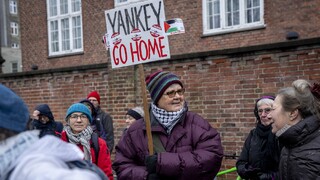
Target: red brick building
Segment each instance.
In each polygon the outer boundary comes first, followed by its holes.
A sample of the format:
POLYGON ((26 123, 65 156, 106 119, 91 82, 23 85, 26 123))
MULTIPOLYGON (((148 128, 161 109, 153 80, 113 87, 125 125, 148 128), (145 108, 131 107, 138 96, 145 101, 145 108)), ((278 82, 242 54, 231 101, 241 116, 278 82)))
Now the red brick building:
MULTIPOLYGON (((169 70, 179 75, 185 83, 186 89, 186 98, 189 104, 189 109, 199 113, 206 119, 221 133, 224 149, 226 155, 239 155, 244 141, 249 132, 255 125, 255 119, 253 113, 255 99, 266 94, 275 94, 279 88, 290 85, 292 81, 302 77, 311 81, 320 81, 320 18, 319 11, 320 5, 317 0, 304 1, 294 0, 272 1, 260 0, 242 1, 234 1, 230 4, 225 0, 178 0, 174 1, 164 0, 164 4, 166 19, 179 18, 183 20, 186 33, 182 34, 169 36, 171 59, 144 64, 145 75, 159 69, 169 70)), ((124 121, 124 115, 127 109, 142 104, 139 76, 137 66, 132 66, 115 69, 111 68, 110 57, 109 53, 102 44, 101 40, 106 31, 105 10, 112 9, 123 4, 102 0, 75 0, 75 4, 71 4, 71 0, 66 0, 67 4, 61 4, 54 0, 41 1, 35 0, 19 0, 19 7, 23 72, 17 73, 0 75, 0 82, 14 89, 25 101, 29 105, 30 111, 39 103, 48 103, 52 109, 57 120, 63 121, 66 110, 71 104, 85 97, 92 90, 99 90, 101 97, 101 107, 111 114, 114 120, 115 133, 117 142, 125 126, 124 121)), ((221 169, 229 168, 234 166, 235 160, 226 159, 221 169)))

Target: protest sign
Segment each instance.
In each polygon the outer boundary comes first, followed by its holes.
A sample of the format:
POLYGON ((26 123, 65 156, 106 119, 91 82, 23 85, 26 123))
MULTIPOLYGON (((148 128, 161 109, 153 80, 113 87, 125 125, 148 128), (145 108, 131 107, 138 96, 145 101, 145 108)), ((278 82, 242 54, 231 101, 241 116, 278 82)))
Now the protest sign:
POLYGON ((111 60, 112 68, 116 68, 144 63, 166 59, 170 59, 170 54, 168 38, 164 30, 165 13, 164 12, 164 5, 162 0, 151 0, 132 4, 105 11, 107 31, 106 44, 108 44, 111 60))

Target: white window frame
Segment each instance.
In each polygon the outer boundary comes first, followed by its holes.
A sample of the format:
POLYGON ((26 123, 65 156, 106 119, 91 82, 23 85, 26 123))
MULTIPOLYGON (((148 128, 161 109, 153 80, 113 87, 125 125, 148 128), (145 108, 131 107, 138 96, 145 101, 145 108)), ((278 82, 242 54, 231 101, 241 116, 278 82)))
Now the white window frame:
POLYGON ((19 44, 15 43, 12 43, 11 46, 11 48, 16 48, 14 49, 19 48, 19 44))
POLYGON ((18 72, 19 70, 18 65, 20 64, 17 62, 11 62, 11 72, 14 73, 18 72), (16 69, 13 67, 15 63, 16 67, 16 69), (14 70, 15 70, 15 71, 14 72, 14 70))
POLYGON ((126 5, 138 2, 147 1, 145 0, 114 0, 115 7, 123 6, 126 5))
POLYGON ((255 29, 263 28, 265 27, 264 18, 264 0, 259 0, 260 6, 259 12, 260 18, 259 16, 260 21, 248 23, 246 21, 247 16, 246 13, 246 4, 247 0, 239 0, 239 24, 235 25, 227 26, 227 10, 226 5, 228 0, 202 0, 203 24, 203 35, 207 36, 210 35, 223 34, 233 32, 250 30, 255 29), (209 24, 209 10, 208 12, 209 5, 207 4, 211 3, 216 2, 214 1, 219 2, 219 9, 217 9, 221 12, 216 13, 218 19, 219 19, 220 23, 220 27, 210 29, 209 24))
POLYGON ((11 31, 11 35, 16 36, 20 35, 19 34, 19 28, 18 30, 19 26, 18 23, 14 22, 11 22, 10 25, 11 29, 10 27, 11 31))
POLYGON ((10 0, 9 6, 9 10, 11 14, 17 14, 18 13, 17 6, 17 2, 12 0, 10 0))
POLYGON ((60 2, 64 0, 46 0, 47 4, 47 16, 48 40, 49 56, 63 55, 81 52, 83 52, 83 29, 81 0, 65 0, 67 7, 65 6, 60 6, 60 2), (76 2, 79 1, 79 6, 72 7, 72 3, 76 2), (55 6, 51 6, 50 2, 56 3, 55 6), (72 9, 75 7, 80 8, 75 11, 72 9), (55 13, 51 15, 52 12, 56 12, 55 13), (56 29, 50 29, 54 27, 56 29), (51 26, 54 24, 56 26, 51 26))

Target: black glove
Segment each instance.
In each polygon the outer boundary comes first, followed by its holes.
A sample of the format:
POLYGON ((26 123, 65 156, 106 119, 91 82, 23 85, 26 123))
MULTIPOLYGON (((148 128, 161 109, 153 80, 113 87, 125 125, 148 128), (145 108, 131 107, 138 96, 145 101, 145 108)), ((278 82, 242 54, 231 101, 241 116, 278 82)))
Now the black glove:
POLYGON ((152 174, 148 174, 147 180, 160 180, 161 178, 155 173, 150 173, 152 174))
POLYGON ((250 166, 248 166, 250 167, 246 169, 244 174, 246 178, 254 178, 258 177, 258 173, 262 171, 261 170, 260 168, 254 168, 250 166))
POLYGON ((149 174, 156 173, 157 158, 157 154, 153 154, 155 155, 146 156, 145 161, 145 165, 149 174))

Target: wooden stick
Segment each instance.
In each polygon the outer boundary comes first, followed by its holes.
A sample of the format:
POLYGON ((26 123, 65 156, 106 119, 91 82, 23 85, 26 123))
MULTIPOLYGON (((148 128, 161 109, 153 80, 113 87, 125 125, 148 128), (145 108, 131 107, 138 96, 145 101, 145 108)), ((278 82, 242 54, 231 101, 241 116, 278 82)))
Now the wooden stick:
POLYGON ((146 86, 144 72, 143 66, 144 65, 140 64, 137 66, 139 67, 139 71, 140 81, 142 93, 143 103, 145 116, 144 119, 145 120, 148 143, 149 155, 153 155, 154 154, 153 143, 152 135, 151 131, 151 127, 149 111, 148 106, 147 97, 146 86))

